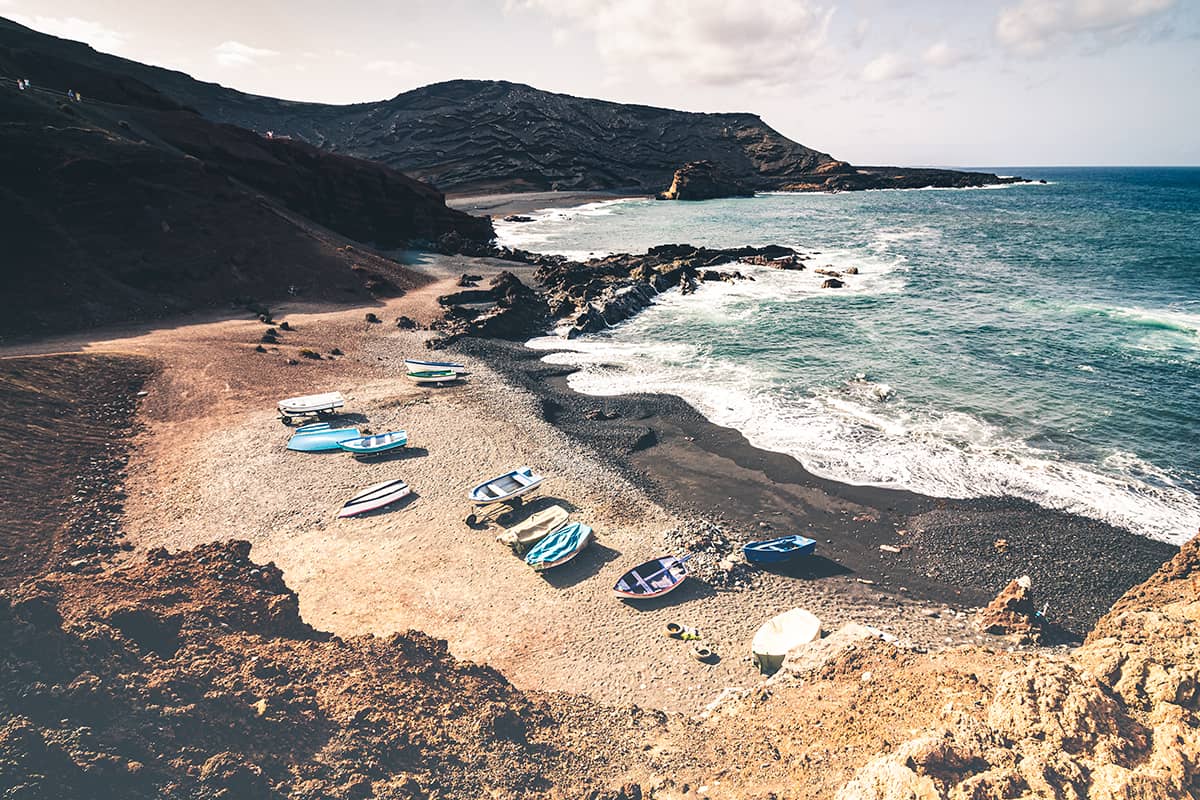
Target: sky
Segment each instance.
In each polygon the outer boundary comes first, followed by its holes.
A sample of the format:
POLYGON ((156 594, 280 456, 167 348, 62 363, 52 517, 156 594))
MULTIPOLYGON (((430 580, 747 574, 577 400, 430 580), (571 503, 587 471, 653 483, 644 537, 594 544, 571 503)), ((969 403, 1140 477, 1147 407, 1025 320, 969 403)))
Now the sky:
POLYGON ((0 0, 0 14, 41 31, 86 42, 99 50, 166 67, 249 92, 290 99, 343 103, 384 99, 428 83, 457 78, 503 79, 576 95, 698 111, 751 111, 796 141, 854 163, 955 166, 1106 165, 1200 165, 1200 0, 928 0, 921 2, 786 0, 339 0, 205 0, 0 0))

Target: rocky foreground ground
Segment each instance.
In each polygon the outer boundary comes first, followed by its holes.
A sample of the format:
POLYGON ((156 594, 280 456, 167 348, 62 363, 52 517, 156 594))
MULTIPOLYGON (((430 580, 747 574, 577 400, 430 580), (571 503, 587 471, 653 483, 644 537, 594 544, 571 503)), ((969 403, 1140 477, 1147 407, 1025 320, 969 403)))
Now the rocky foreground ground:
POLYGON ((579 695, 517 689, 492 668, 456 660, 445 643, 416 632, 343 638, 314 629, 299 616, 299 599, 274 565, 258 563, 246 542, 220 541, 183 551, 121 555, 120 528, 134 397, 147 373, 145 361, 109 359, 83 407, 53 393, 71 371, 60 357, 50 373, 29 360, 5 384, 25 391, 27 415, 45 418, 46 403, 63 403, 85 423, 84 457, 64 466, 52 492, 66 501, 65 518, 24 522, 26 532, 45 532, 45 557, 10 571, 0 609, 0 793, 13 798, 168 797, 289 798, 343 797, 842 798, 1188 798, 1199 790, 1200 545, 1194 540, 1150 580, 1125 594, 1077 649, 1030 652, 978 645, 926 652, 899 647, 851 626, 792 658, 777 676, 729 695, 700 715, 597 703, 579 695))

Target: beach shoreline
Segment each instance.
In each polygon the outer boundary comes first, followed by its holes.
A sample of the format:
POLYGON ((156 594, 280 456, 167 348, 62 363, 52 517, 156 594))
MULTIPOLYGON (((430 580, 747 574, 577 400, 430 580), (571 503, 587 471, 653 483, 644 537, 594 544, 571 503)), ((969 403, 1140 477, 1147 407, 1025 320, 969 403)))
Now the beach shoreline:
POLYGON ((1142 582, 1180 548, 1095 520, 1008 496, 961 499, 936 498, 905 490, 848 484, 812 474, 794 457, 752 446, 737 430, 714 424, 679 396, 655 394, 592 396, 575 392, 567 383, 573 368, 542 362, 548 351, 497 340, 465 339, 455 347, 485 361, 520 387, 540 397, 545 418, 570 437, 582 442, 674 514, 715 520, 751 539, 798 533, 817 539, 827 578, 864 585, 885 595, 961 607, 983 606, 1012 579, 1031 575, 1035 593, 1067 640, 1081 637, 1127 589, 1142 582))
POLYGON ((511 215, 527 215, 537 211, 552 209, 575 208, 587 204, 625 199, 650 199, 652 195, 635 192, 591 190, 587 191, 556 191, 514 192, 498 194, 459 193, 446 195, 446 204, 452 208, 474 214, 499 218, 511 215))

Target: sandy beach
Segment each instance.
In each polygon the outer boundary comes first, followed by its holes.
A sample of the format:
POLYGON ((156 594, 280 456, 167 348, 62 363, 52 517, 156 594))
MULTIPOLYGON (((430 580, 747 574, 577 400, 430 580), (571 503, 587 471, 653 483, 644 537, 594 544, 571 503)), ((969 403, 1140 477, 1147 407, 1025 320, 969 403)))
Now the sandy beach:
MULTIPOLYGON (((427 324, 465 261, 425 257, 431 283, 372 310, 383 322, 366 323, 363 308, 277 307, 274 321, 290 323, 277 346, 254 350, 267 324, 251 319, 199 319, 123 333, 119 338, 84 336, 6 350, 5 357, 62 351, 146 356, 159 364, 141 403, 142 424, 130 461, 123 525, 138 555, 151 548, 184 549, 215 540, 249 539, 257 560, 276 562, 300 598, 302 616, 308 623, 341 636, 418 629, 447 641, 454 656, 495 666, 520 688, 587 694, 605 703, 642 705, 696 714, 726 687, 751 686, 760 678, 749 662, 748 642, 763 620, 795 606, 809 608, 831 629, 851 620, 871 625, 921 649, 989 641, 969 628, 967 612, 989 599, 989 582, 1005 582, 1040 557, 1002 564, 971 583, 950 563, 934 574, 935 548, 918 546, 897 556, 879 551, 879 543, 908 544, 901 531, 923 524, 929 542, 951 528, 935 519, 949 510, 955 524, 991 521, 953 549, 985 548, 1009 517, 902 493, 847 487, 807 476, 791 460, 754 450, 671 398, 588 398, 569 392, 563 378, 517 345, 468 342, 459 349, 472 374, 458 385, 421 388, 404 379, 403 357, 425 355, 427 331, 398 329, 392 322, 401 314, 427 324), (759 572, 745 589, 720 590, 694 579, 663 601, 636 606, 613 598, 610 587, 626 568, 666 552, 663 535, 689 518, 719 522, 735 541, 798 529, 820 539, 813 567, 792 574, 759 572), (500 528, 466 526, 466 490, 479 481, 526 463, 550 476, 537 509, 557 501, 596 530, 596 542, 572 562, 552 572, 537 574, 493 537, 500 528), (344 454, 298 454, 284 449, 290 431, 274 415, 279 398, 323 390, 340 390, 349 398, 342 421, 376 431, 407 429, 410 443, 396 458, 363 464, 344 454), (411 501, 351 521, 333 518, 342 501, 364 486, 397 476, 414 487, 411 501), (715 665, 700 664, 660 631, 668 620, 699 627, 721 658, 715 665), (720 472, 736 478, 728 493, 705 500, 704 486, 720 472), (616 419, 593 425, 584 412, 599 406, 616 412, 616 419), (629 446, 648 427, 656 431, 654 447, 629 446), (320 361, 296 356, 303 348, 323 354, 320 361)), ((1140 540, 1123 558, 1094 552, 1096 584, 1078 604, 1054 594, 1053 607, 1071 610, 1064 621, 1080 622, 1157 567, 1171 548, 1140 540)), ((1057 575, 1084 562, 1068 547, 1057 575)), ((1048 522, 1048 513, 1026 508, 1025 521, 1048 522)), ((1076 521, 1080 542, 1096 527, 1076 521)), ((475 260, 473 271, 495 270, 500 265, 475 260)))

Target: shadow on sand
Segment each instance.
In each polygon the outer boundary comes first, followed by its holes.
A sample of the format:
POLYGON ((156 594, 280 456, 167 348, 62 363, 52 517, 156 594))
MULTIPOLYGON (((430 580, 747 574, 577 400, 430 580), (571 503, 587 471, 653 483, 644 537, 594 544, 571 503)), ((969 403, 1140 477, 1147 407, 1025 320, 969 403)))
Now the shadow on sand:
POLYGON ((813 555, 790 562, 772 565, 755 565, 760 571, 790 578, 812 580, 853 574, 853 570, 835 561, 819 555, 813 555))
POLYGON ((323 415, 319 416, 308 415, 302 416, 291 416, 291 423, 283 423, 286 427, 294 429, 317 423, 328 423, 332 428, 363 425, 368 422, 368 418, 363 414, 356 412, 323 415))
POLYGON ((373 464, 400 461, 427 456, 429 451, 422 447, 410 447, 406 446, 376 454, 355 454, 354 458, 360 462, 373 464))
POLYGON ((506 504, 508 509, 495 514, 489 514, 479 511, 477 507, 472 512, 466 524, 473 530, 485 530, 493 526, 505 528, 518 524, 534 514, 554 505, 561 506, 570 513, 576 511, 578 507, 569 501, 551 496, 540 496, 533 499, 514 504, 506 504))
POLYGON ((673 607, 693 600, 715 596, 716 592, 710 585, 693 576, 684 581, 678 588, 663 596, 652 598, 635 600, 626 598, 620 598, 625 605, 639 611, 650 611, 673 607))
POLYGON ((338 518, 341 519, 366 519, 385 515, 397 511, 403 511, 419 498, 419 494, 415 492, 411 491, 408 495, 386 506, 376 509, 358 514, 348 518, 338 518))
POLYGON ((561 566, 541 573, 542 578, 548 583, 558 589, 568 588, 596 574, 602 567, 618 558, 622 553, 593 540, 590 545, 569 562, 561 566))

